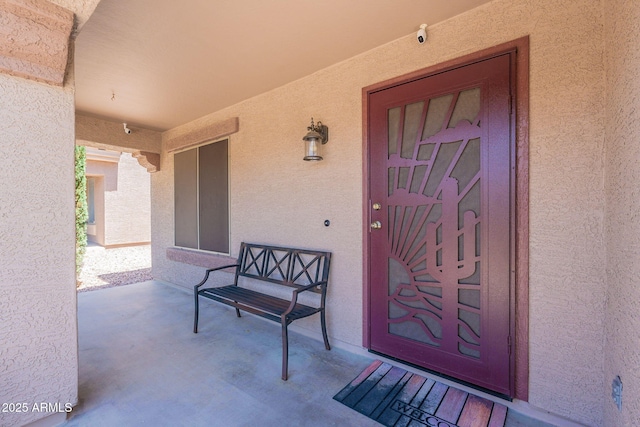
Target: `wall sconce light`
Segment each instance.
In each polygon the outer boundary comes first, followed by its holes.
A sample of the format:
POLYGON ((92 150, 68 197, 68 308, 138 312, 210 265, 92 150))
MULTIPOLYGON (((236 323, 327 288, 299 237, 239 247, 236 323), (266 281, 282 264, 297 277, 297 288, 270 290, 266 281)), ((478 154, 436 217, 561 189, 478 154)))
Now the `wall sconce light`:
POLYGON ((324 125, 319 121, 315 126, 314 123, 313 118, 311 118, 311 125, 307 127, 308 133, 303 137, 305 152, 304 161, 318 161, 323 160, 321 153, 321 145, 327 144, 328 138, 328 127, 324 125))

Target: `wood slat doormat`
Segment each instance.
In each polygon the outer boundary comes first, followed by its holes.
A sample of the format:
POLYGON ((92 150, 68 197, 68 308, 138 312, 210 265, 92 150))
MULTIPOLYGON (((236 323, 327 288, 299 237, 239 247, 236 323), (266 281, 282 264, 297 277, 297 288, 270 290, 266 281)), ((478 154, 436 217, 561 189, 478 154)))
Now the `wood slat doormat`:
POLYGON ((348 385, 335 395, 334 399, 372 419, 386 426, 437 427, 504 427, 508 407, 465 392, 380 361, 376 360, 348 385))

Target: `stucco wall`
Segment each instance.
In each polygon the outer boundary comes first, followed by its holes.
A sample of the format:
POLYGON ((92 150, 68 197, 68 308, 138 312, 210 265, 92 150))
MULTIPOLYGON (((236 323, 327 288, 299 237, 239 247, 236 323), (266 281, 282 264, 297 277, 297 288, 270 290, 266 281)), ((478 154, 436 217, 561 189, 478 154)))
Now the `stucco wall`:
POLYGON ((640 68, 640 3, 636 1, 612 0, 607 2, 606 15, 606 34, 607 46, 615 47, 607 50, 606 61, 607 106, 606 127, 606 192, 607 280, 608 302, 607 308, 605 389, 603 393, 605 404, 605 418, 609 426, 639 426, 640 421, 640 286, 637 281, 640 276, 640 192, 637 187, 640 180, 640 81, 638 75, 640 68), (611 398, 611 383, 618 374, 623 382, 622 411, 618 411, 611 398))
POLYGON ((151 234, 150 227, 150 174, 128 153, 123 152, 117 165, 117 180, 116 188, 110 189, 105 185, 104 203, 105 215, 105 236, 104 245, 109 246, 140 243, 149 243, 151 234))
POLYGON ((130 153, 121 153, 118 157, 107 161, 91 160, 88 155, 86 174, 98 178, 95 190, 96 233, 90 237, 100 245, 107 246, 142 244, 150 242, 151 235, 150 226, 150 178, 149 174, 130 153))
POLYGON ((0 217, 0 402, 28 403, 28 413, 0 413, 0 425, 20 426, 48 414, 32 411, 32 404, 47 403, 77 403, 77 322, 76 317, 74 199, 74 107, 73 88, 58 88, 17 78, 0 75, 0 217))
MULTIPOLYGON (((413 34, 292 83, 167 132, 165 137, 174 137, 210 122, 239 116, 241 130, 230 138, 231 243, 234 256, 242 240, 330 249, 334 254, 328 302, 328 330, 332 338, 360 346, 362 335, 362 92, 363 87, 530 34, 530 301, 530 404, 589 425, 602 424, 604 311, 605 307, 603 217, 604 66, 603 61, 603 2, 589 0, 498 0, 430 28, 426 44, 418 45, 413 34), (323 163, 302 162, 302 139, 311 116, 330 126, 330 138, 323 163), (331 227, 324 227, 323 220, 331 219, 331 227)), ((168 261, 164 253, 173 242, 173 156, 164 152, 161 171, 152 177, 153 276, 190 288, 202 275, 202 269, 168 261)), ((317 319, 303 325, 315 332, 317 319)))
MULTIPOLYGON (((64 419, 66 405, 78 403, 77 297, 75 276, 74 123, 74 79, 71 66, 67 66, 63 87, 54 87, 17 77, 0 75, 0 403, 26 403, 25 412, 0 412, 0 425, 20 426, 49 417, 45 422, 58 423, 64 419), (36 410, 41 404, 50 405, 50 412, 36 410)), ((7 34, 20 36, 0 39, 9 58, 24 60, 20 55, 23 48, 45 57, 58 55, 67 42, 44 40, 33 26, 15 25, 24 21, 8 19, 7 34)), ((52 4, 57 4, 73 12, 76 32, 87 20, 100 0, 57 0, 51 3, 41 0, 0 5, 3 15, 16 4, 38 12, 31 15, 35 26, 52 13, 52 4)), ((73 34, 69 51, 73 52, 73 34)))

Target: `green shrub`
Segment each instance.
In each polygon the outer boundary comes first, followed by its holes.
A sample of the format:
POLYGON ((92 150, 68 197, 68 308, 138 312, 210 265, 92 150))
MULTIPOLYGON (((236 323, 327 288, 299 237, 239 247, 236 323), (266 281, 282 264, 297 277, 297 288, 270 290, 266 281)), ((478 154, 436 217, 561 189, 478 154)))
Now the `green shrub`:
POLYGON ((79 278, 82 269, 84 256, 86 251, 87 239, 87 230, 88 210, 86 192, 86 148, 82 146, 75 146, 75 200, 76 204, 75 213, 76 245, 76 279, 77 285, 80 285, 79 278))

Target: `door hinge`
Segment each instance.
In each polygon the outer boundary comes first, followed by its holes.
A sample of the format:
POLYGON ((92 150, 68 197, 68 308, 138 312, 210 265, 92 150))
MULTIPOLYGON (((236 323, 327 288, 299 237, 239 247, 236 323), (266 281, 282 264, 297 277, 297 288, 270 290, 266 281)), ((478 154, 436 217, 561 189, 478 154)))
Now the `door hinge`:
POLYGON ((508 350, 508 354, 511 355, 512 351, 512 341, 511 336, 508 336, 507 338, 508 350))

